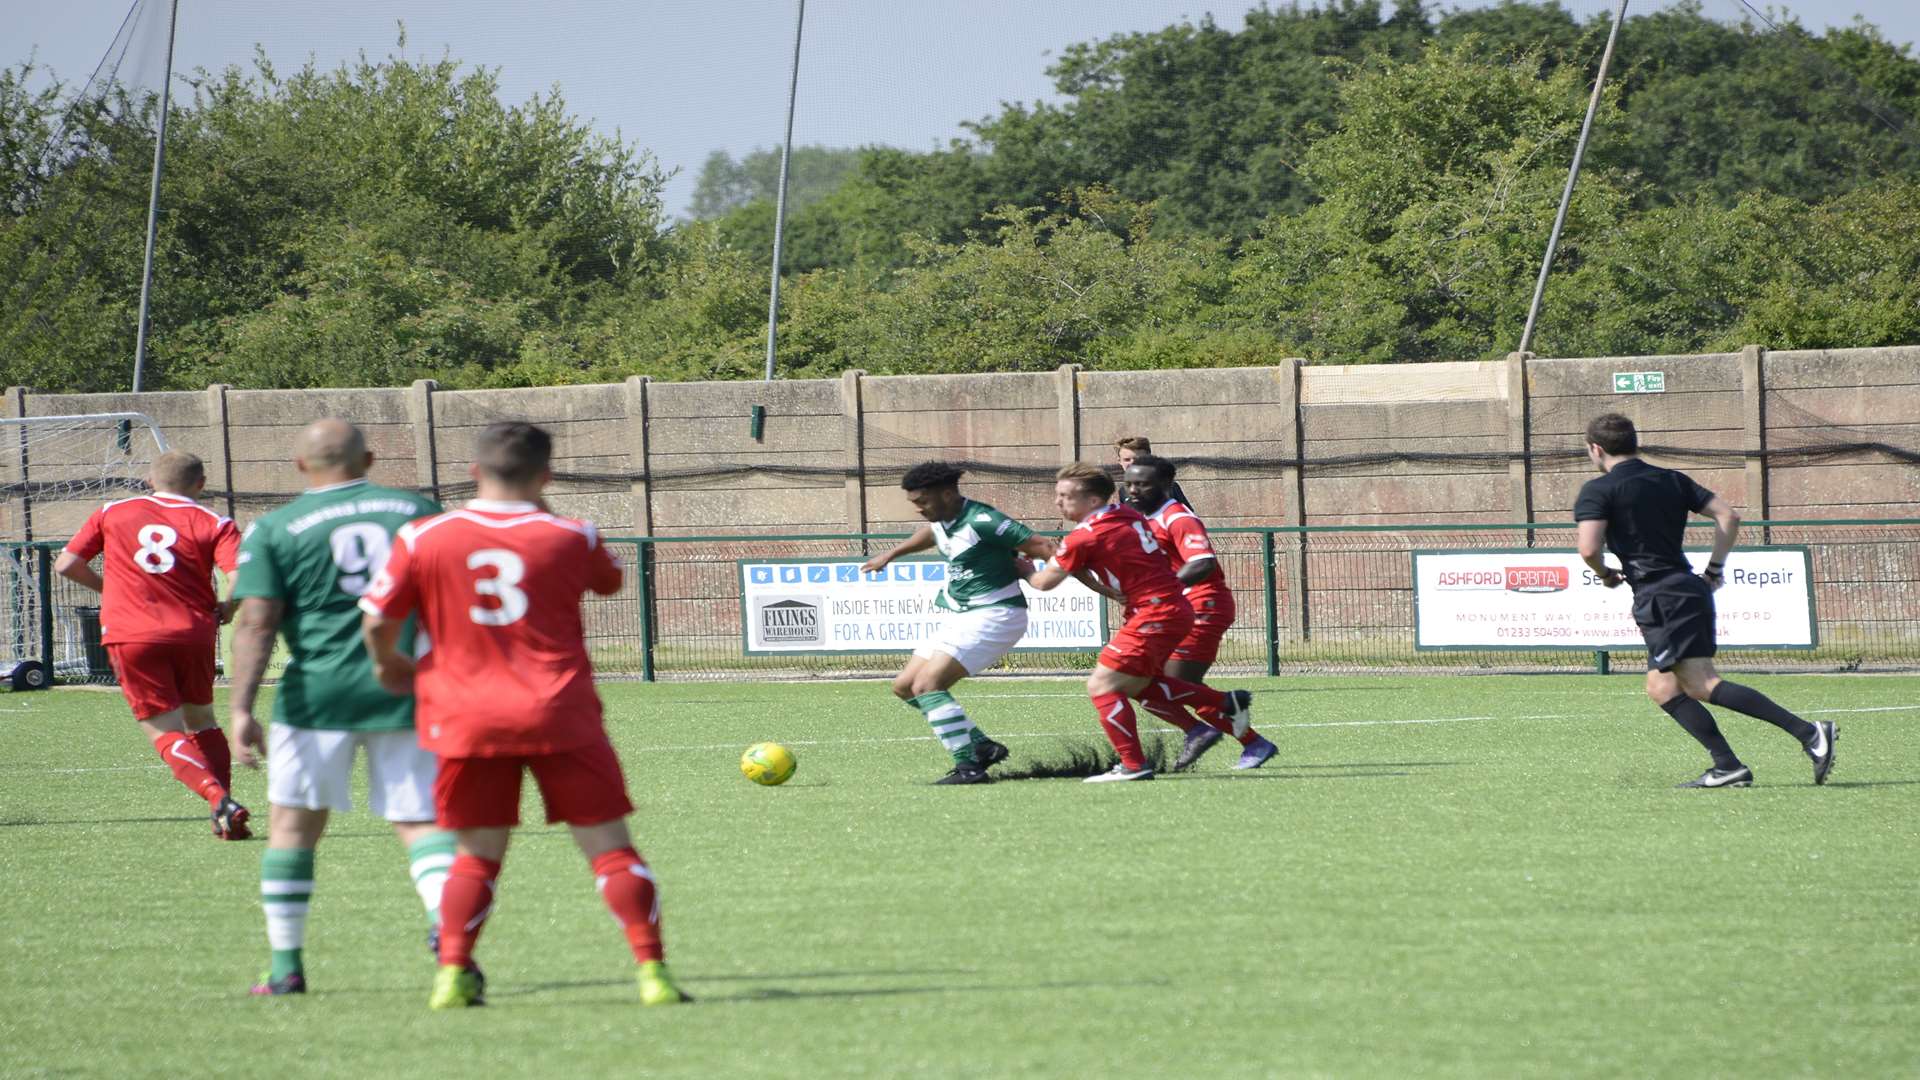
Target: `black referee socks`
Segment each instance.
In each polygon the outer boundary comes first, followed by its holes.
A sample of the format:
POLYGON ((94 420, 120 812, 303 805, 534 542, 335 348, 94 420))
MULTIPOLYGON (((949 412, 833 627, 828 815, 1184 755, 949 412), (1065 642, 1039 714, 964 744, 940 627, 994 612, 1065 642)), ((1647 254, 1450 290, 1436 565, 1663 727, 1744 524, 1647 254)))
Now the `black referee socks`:
POLYGON ((1723 680, 1717 683, 1708 698, 1712 703, 1771 723, 1792 735, 1804 745, 1814 736, 1814 729, 1811 724, 1778 705, 1765 695, 1749 687, 1723 680))
MULTIPOLYGON (((1738 768, 1742 765, 1718 728, 1710 712, 1700 703, 1682 693, 1660 705, 1674 720, 1710 753, 1714 768, 1725 770, 1738 768)), ((1721 687, 1730 685, 1722 681, 1721 687)), ((1717 702, 1717 690, 1714 696, 1717 702)))

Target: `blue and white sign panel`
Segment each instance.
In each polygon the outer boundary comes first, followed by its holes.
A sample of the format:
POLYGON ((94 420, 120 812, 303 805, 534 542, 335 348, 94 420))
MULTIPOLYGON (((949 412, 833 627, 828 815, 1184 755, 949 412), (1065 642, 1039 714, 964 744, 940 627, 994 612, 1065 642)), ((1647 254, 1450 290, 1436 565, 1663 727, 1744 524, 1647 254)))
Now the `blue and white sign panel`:
MULTIPOLYGON (((947 564, 942 560, 917 559, 896 561, 877 573, 862 573, 863 559, 740 561, 743 645, 747 655, 776 655, 800 652, 841 653, 909 652, 932 638, 944 614, 933 605, 946 582, 947 564)), ((1056 651, 1097 650, 1105 641, 1105 600, 1072 579, 1050 592, 1027 591, 1030 623, 1018 649, 1056 651)))

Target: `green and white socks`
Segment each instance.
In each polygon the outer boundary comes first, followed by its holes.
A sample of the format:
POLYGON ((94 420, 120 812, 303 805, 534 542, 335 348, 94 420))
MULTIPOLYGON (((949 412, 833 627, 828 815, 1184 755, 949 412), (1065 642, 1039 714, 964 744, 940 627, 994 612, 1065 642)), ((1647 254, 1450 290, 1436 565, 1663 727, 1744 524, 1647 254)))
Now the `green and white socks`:
POLYGON ((987 738, 972 722, 961 705, 947 691, 935 690, 911 699, 907 702, 923 713, 933 732, 956 764, 976 763, 974 748, 987 738))
POLYGON ((263 853, 261 865, 261 898, 272 956, 270 978, 276 981, 302 971, 302 952, 313 884, 315 853, 313 849, 290 849, 268 848, 263 853))
MULTIPOLYGON (((315 850, 266 848, 261 860, 261 899, 272 956, 270 978, 276 981, 303 970, 303 948, 314 882, 315 850)), ((407 848, 410 877, 432 925, 438 925, 441 894, 455 855, 456 839, 452 832, 432 831, 413 841, 407 848)))
POLYGON ((409 871, 415 888, 432 925, 438 925, 442 892, 456 854, 456 836, 450 831, 434 831, 422 835, 408 846, 409 871))

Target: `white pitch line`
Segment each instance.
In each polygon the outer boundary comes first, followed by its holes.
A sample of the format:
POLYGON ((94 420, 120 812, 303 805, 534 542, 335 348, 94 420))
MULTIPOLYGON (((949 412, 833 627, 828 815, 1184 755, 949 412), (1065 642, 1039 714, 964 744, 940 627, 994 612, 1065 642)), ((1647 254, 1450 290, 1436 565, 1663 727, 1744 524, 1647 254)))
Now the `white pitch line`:
MULTIPOLYGON (((1261 725, 1270 729, 1299 729, 1341 727, 1427 725, 1508 720, 1563 720, 1592 719, 1588 714, 1526 714, 1506 717, 1482 715, 1460 717, 1287 723, 1261 725)), ((784 745, 800 747, 870 745, 937 742, 937 737, 927 735, 834 739, 786 740, 784 745)), ((136 771, 164 770, 166 765, 153 765, 42 769, 0 768, 0 773, 21 772, 45 775, 60 775, 136 771)), ((639 752, 704 752, 739 749, 740 742, 689 744, 670 744, 632 748, 639 752)), ((1810 714, 1861 714, 1920 711, 1920 704, 1909 705, 1805 710, 1810 714)), ((1021 739, 1075 737, 1076 732, 1028 732, 1024 733, 996 733, 995 739, 1021 739)))

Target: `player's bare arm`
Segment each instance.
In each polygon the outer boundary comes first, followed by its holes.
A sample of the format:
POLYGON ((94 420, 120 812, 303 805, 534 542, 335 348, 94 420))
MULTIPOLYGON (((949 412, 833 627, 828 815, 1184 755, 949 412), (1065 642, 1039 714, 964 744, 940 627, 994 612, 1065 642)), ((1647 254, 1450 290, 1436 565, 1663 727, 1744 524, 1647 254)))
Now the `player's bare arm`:
POLYGON ((1192 557, 1176 570, 1176 576, 1183 586, 1195 585, 1217 576, 1220 572, 1216 558, 1210 555, 1200 555, 1192 557))
POLYGON ((261 756, 266 751, 264 730, 254 715, 254 707, 284 613, 284 601, 263 597, 249 597, 239 602, 238 622, 232 635, 231 652, 231 688, 229 700, 229 723, 239 762, 250 768, 258 768, 261 756))
POLYGON ((1577 522, 1577 539, 1579 555, 1607 588, 1617 588, 1624 580, 1620 571, 1606 565, 1603 560, 1605 536, 1608 522, 1604 518, 1577 522))
POLYGON ((404 625, 404 619, 392 619, 369 613, 363 616, 363 637, 373 666, 375 677, 382 687, 399 696, 411 695, 413 689, 414 663, 398 649, 398 641, 404 625))
POLYGON ((71 552, 63 551, 58 557, 54 566, 55 573, 74 582, 95 593, 103 593, 104 582, 100 574, 93 570, 87 561, 71 552))
POLYGON ((1701 510, 1701 514, 1713 520, 1715 529, 1713 549, 1706 568, 1702 574, 1712 589, 1718 590, 1724 582, 1724 564, 1737 540, 1741 519, 1740 514, 1716 494, 1701 510))
POLYGON ((876 572, 884 568, 891 562, 906 555, 932 549, 936 545, 931 525, 922 525, 907 539, 888 552, 869 559, 862 567, 863 572, 876 572))

